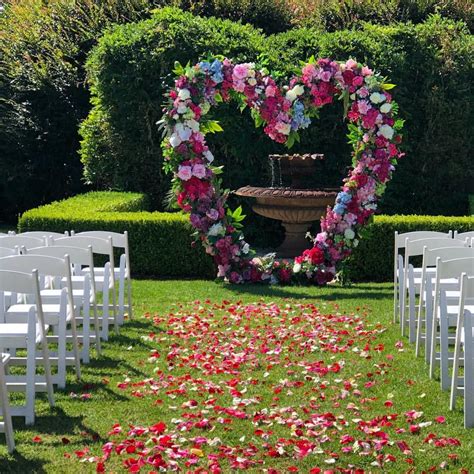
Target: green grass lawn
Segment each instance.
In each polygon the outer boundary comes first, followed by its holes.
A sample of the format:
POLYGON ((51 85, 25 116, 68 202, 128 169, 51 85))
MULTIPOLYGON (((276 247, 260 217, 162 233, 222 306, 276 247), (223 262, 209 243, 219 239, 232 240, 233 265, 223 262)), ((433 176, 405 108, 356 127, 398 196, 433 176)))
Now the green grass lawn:
MULTIPOLYGON (((44 395, 39 395, 36 423, 33 428, 25 427, 21 419, 14 419, 17 453, 8 456, 4 444, 0 444, 0 472, 30 473, 37 472, 60 473, 95 472, 97 464, 87 461, 88 457, 101 455, 101 448, 107 441, 125 439, 128 425, 150 426, 163 421, 171 433, 177 425, 176 419, 191 420, 192 414, 209 417, 211 427, 182 432, 182 447, 191 448, 190 439, 194 437, 218 438, 227 446, 258 446, 257 455, 238 454, 258 462, 248 468, 251 473, 273 468, 278 472, 292 472, 296 466, 300 472, 310 472, 311 468, 332 469, 354 465, 368 472, 421 472, 432 467, 454 472, 474 467, 474 431, 464 430, 460 401, 457 412, 448 411, 448 394, 441 391, 438 381, 429 381, 424 361, 415 358, 413 347, 400 337, 398 325, 392 325, 392 290, 389 284, 358 284, 348 288, 228 286, 206 281, 134 281, 134 319, 123 326, 119 336, 113 336, 103 346, 103 355, 83 368, 83 380, 79 383, 73 379, 71 368, 66 390, 56 392, 56 407, 50 410, 44 395), (323 350, 319 344, 298 356, 312 329, 299 320, 288 320, 289 334, 281 324, 281 316, 275 315, 274 326, 270 316, 250 318, 244 326, 228 317, 229 304, 221 312, 205 300, 239 302, 240 308, 249 303, 267 303, 266 312, 273 302, 290 315, 305 314, 295 306, 301 303, 314 303, 323 314, 347 314, 362 321, 360 340, 348 342, 355 328, 350 324, 342 323, 333 327, 341 331, 347 327, 350 334, 336 333, 328 339, 333 343, 354 345, 342 353, 323 350), (210 347, 218 336, 220 347, 236 344, 235 353, 239 353, 260 330, 259 344, 267 344, 274 349, 280 342, 271 336, 285 333, 291 336, 282 343, 283 354, 261 351, 256 359, 244 363, 237 369, 238 375, 203 374, 202 367, 190 368, 190 362, 177 363, 194 354, 207 351, 198 343, 205 341, 210 347), (222 406, 233 406, 226 384, 224 394, 211 395, 199 389, 196 379, 223 385, 237 377, 240 397, 254 401, 239 409, 249 415, 250 420, 233 419, 227 424, 217 422, 218 415, 203 402, 214 396, 222 406), (382 456, 393 455, 396 460, 378 468, 373 446, 362 457, 360 447, 349 453, 341 454, 341 448, 354 442, 341 443, 340 437, 347 434, 358 440, 376 440, 380 425, 389 436, 389 444, 381 449, 382 456), (284 455, 272 457, 262 454, 281 439, 319 441, 313 453, 301 459, 296 458, 293 444, 284 455), (298 433, 298 419, 306 420, 315 413, 333 412, 338 422, 316 434, 298 433), (187 393, 166 393, 170 388, 159 388, 154 394, 140 382, 151 378, 184 377, 190 374, 194 382, 183 381, 187 393), (178 323, 168 324, 170 312, 184 317, 191 314, 198 315, 214 333, 204 337, 199 331, 192 332, 189 320, 183 319, 181 336, 178 323), (299 358, 329 366, 341 363, 341 372, 324 374, 314 373, 297 365, 299 358), (429 433, 460 440, 461 446, 438 447, 423 441, 429 433), (171 368, 167 356, 172 347, 184 349, 171 368), (357 429, 361 420, 368 421, 377 418, 376 429, 367 428, 365 433, 357 429), (266 419, 260 424, 251 418, 257 413, 273 414, 271 423, 266 419), (405 413, 411 410, 424 413, 418 419, 407 423, 405 413), (125 431, 117 436, 107 434, 117 422, 125 431), (90 450, 80 461, 75 451, 82 451, 86 445, 90 450), (399 441, 407 442, 410 452, 403 453, 399 441), (435 418, 442 415, 446 417, 445 423, 436 423, 435 418), (197 399, 198 408, 191 408, 188 402, 197 399), (150 359, 153 350, 159 351, 159 358, 150 359), (423 424, 410 434, 409 425, 416 425, 423 424), (293 428, 287 420, 292 417, 296 420, 293 428), (305 382, 302 386, 290 385, 296 381, 305 382), (391 415, 384 423, 380 423, 381 417, 391 415), (320 437, 328 435, 327 443, 320 437), (187 304, 181 309, 175 304, 187 304)), ((128 472, 122 463, 130 455, 113 456, 105 464, 106 472, 128 472)), ((189 470, 207 466, 205 454, 217 449, 205 447, 196 451, 198 464, 189 466, 189 470)), ((221 461, 222 472, 230 472, 228 461, 221 461)), ((152 472, 149 467, 139 472, 152 472)))

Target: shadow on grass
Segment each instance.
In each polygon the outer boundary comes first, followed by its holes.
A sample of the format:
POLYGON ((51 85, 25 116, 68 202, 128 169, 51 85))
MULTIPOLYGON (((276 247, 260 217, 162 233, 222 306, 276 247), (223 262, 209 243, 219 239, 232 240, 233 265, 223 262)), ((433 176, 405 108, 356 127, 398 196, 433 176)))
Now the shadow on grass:
POLYGON ((1 459, 0 464, 1 474, 12 474, 27 473, 44 474, 47 472, 44 468, 45 463, 43 460, 37 459, 26 458, 21 454, 17 451, 10 455, 8 459, 1 459))
POLYGON ((306 300, 306 299, 317 300, 334 301, 352 299, 373 299, 380 300, 385 299, 391 295, 390 289, 385 290, 382 288, 376 288, 369 286, 357 286, 344 288, 340 287, 328 287, 322 288, 320 293, 310 293, 300 290, 305 287, 289 287, 286 289, 283 287, 265 287, 257 285, 246 284, 244 285, 237 285, 228 288, 234 293, 241 294, 254 295, 260 297, 269 297, 299 299, 306 300))

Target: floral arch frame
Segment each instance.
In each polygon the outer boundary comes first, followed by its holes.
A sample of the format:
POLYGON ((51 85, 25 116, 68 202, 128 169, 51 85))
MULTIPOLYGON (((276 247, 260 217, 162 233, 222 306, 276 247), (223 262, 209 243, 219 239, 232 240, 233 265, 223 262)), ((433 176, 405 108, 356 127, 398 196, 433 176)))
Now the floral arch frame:
POLYGON ((399 149, 403 121, 397 118, 398 106, 388 91, 394 87, 379 74, 352 59, 341 63, 330 59, 312 59, 302 67, 300 74, 292 77, 287 86, 279 87, 268 71, 251 63, 235 64, 227 58, 210 58, 195 65, 183 67, 177 63, 175 85, 167 92, 167 102, 160 125, 164 128, 163 150, 165 171, 173 173, 172 186, 179 207, 189 214, 196 238, 200 240, 217 265, 219 277, 234 283, 266 281, 276 283, 288 283, 295 280, 324 284, 334 279, 343 262, 358 244, 361 230, 376 210, 378 201, 391 177, 398 159, 403 155, 399 149), (256 126, 263 126, 264 132, 273 140, 291 147, 299 137, 298 132, 308 127, 320 108, 333 101, 335 97, 344 101, 353 159, 352 167, 342 186, 333 207, 328 207, 326 216, 321 219, 321 231, 314 240, 313 247, 307 250, 292 263, 285 261, 281 262, 271 257, 257 258, 243 238, 241 207, 233 212, 227 209, 226 202, 229 192, 221 189, 219 176, 223 169, 212 164, 214 158, 206 143, 205 134, 223 130, 216 121, 205 118, 212 106, 233 99, 243 108, 249 107, 256 126))

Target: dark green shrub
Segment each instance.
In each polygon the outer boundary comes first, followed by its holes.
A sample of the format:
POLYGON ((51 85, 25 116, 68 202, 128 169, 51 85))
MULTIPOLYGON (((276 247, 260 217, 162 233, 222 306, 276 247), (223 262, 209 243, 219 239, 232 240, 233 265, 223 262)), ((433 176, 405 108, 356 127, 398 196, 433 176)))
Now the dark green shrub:
POLYGON ((362 239, 347 264, 348 276, 354 281, 389 281, 393 280, 394 231, 401 233, 423 230, 427 230, 443 232, 454 231, 464 232, 474 230, 474 217, 418 216, 414 215, 408 216, 401 215, 387 216, 382 215, 375 217, 374 221, 364 229, 362 239))
MULTIPOLYGON (((434 16, 428 22, 414 26, 406 25, 377 26, 367 24, 360 30, 325 33, 306 29, 294 30, 271 37, 271 62, 278 70, 285 70, 310 55, 339 58, 355 57, 390 77, 390 81, 398 86, 392 92, 400 106, 400 116, 406 119, 403 146, 406 156, 402 159, 382 201, 381 210, 385 213, 463 215, 467 213, 466 195, 472 187, 474 176, 471 138, 474 134, 472 73, 474 40, 463 25, 434 16)), ((302 134, 301 148, 307 150, 324 152, 327 157, 328 174, 324 177, 332 184, 335 176, 343 174, 344 167, 350 165, 349 152, 345 137, 345 125, 341 122, 342 106, 337 105, 323 109, 317 125, 307 134, 302 134)))
MULTIPOLYGON (((162 209, 162 201, 168 190, 168 177, 163 176, 160 145, 161 135, 156 123, 162 115, 161 106, 166 85, 170 83, 170 73, 177 58, 183 63, 194 61, 211 52, 237 58, 242 61, 255 59, 263 49, 263 41, 260 33, 249 26, 244 26, 228 21, 200 18, 176 9, 167 8, 157 11, 151 19, 135 24, 122 25, 112 29, 100 41, 87 61, 94 107, 92 112, 82 126, 81 156, 84 164, 86 176, 96 188, 106 181, 112 188, 148 192, 152 197, 154 206, 162 209)), ((265 157, 272 145, 270 141, 254 128, 251 118, 245 113, 242 117, 233 105, 225 105, 217 112, 226 132, 212 139, 223 164, 227 165, 227 184, 234 188, 247 183, 256 174, 263 181, 267 179, 265 157)))
POLYGON ((187 278, 191 277, 212 278, 216 275, 211 258, 207 256, 200 245, 194 246, 191 235, 192 230, 187 216, 176 213, 147 212, 149 201, 144 195, 136 193, 92 192, 27 211, 19 218, 19 231, 42 230, 56 231, 73 230, 79 232, 89 230, 108 230, 116 232, 128 231, 129 235, 132 271, 135 276, 182 277, 187 278))
POLYGON ((293 22, 300 25, 317 26, 331 31, 344 29, 353 27, 362 21, 369 21, 373 23, 386 24, 397 22, 408 22, 419 23, 425 21, 429 15, 438 13, 444 17, 456 20, 464 20, 472 32, 474 25, 474 6, 471 0, 341 0, 286 0, 293 16, 293 22))
POLYGON ((469 202, 469 213, 470 215, 474 215, 474 195, 470 195, 468 196, 469 202))

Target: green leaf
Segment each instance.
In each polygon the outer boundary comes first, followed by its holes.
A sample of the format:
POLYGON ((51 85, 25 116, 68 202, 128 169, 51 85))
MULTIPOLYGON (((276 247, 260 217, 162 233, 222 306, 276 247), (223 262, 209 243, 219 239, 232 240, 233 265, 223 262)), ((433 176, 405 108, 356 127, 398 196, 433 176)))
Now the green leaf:
POLYGON ((394 88, 395 87, 397 86, 395 84, 385 83, 381 85, 382 89, 386 90, 390 90, 394 88))

